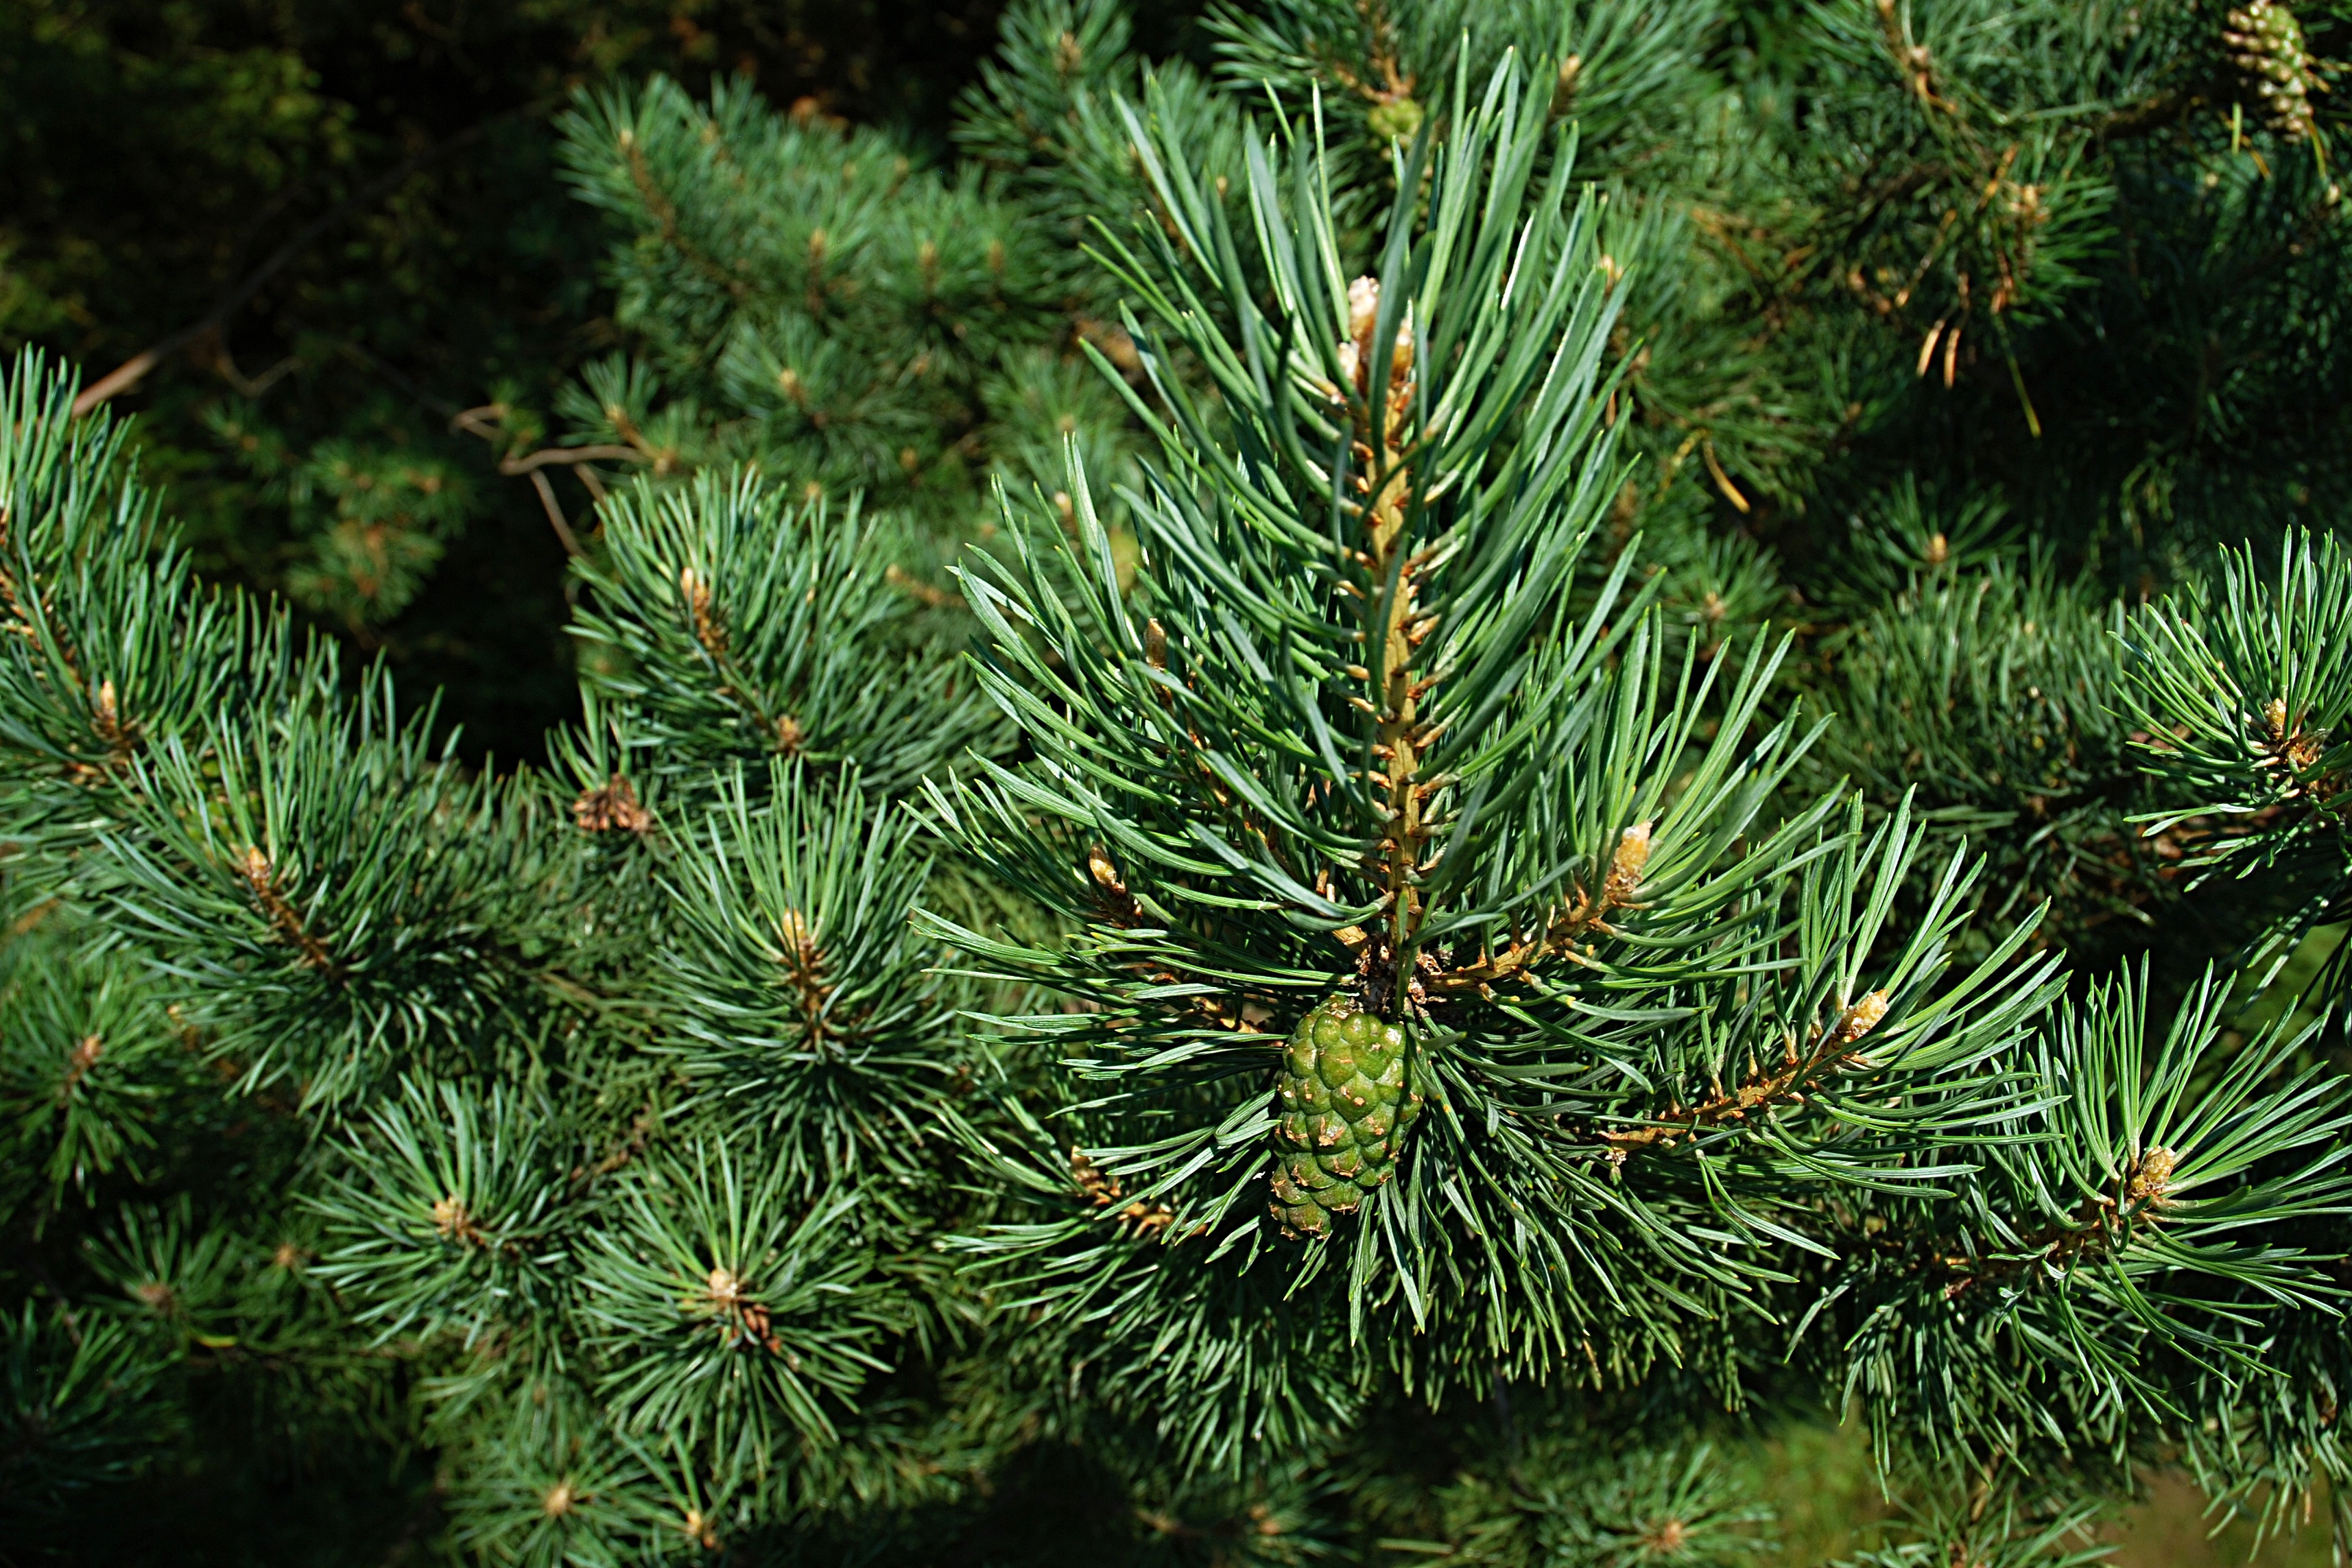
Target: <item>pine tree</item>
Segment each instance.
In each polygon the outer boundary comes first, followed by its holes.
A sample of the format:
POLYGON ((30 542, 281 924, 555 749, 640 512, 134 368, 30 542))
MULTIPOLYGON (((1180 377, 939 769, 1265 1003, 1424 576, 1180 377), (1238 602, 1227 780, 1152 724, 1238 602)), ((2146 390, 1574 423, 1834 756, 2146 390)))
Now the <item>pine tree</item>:
MULTIPOLYGON (((2147 771, 2174 785, 2170 809, 2152 814, 2151 832, 2194 823, 2198 845, 2190 867, 2235 867, 2240 879, 2260 874, 2294 890, 2273 925, 2259 936, 2250 954, 2266 983, 2303 941, 2352 915, 2352 866, 2344 835, 2345 721, 2352 708, 2352 673, 2346 669, 2347 617, 2352 616, 2352 567, 2338 539, 2295 533, 2282 542, 2276 565, 2265 573, 2249 551, 2222 551, 2216 573, 2143 614, 2134 628, 2127 710, 2139 721, 2147 771)), ((2347 999, 2346 953, 2338 944, 2319 974, 2305 1005, 2340 1008, 2347 999)))
MULTIPOLYGON (((2266 1531, 2352 1483, 2334 1436, 2344 1364, 2346 791, 2352 565, 2310 515, 2335 499, 2336 199, 2324 18, 2033 5, 1504 8, 1288 1, 1208 16, 1204 58, 1146 62, 1108 0, 1024 0, 962 110, 951 168, 889 132, 768 108, 748 86, 584 95, 563 123, 574 187, 611 221, 626 341, 542 421, 515 402, 472 411, 512 462, 582 475, 575 584, 583 721, 550 738, 548 769, 467 765, 425 705, 258 598, 206 585, 110 417, 75 415, 72 371, 20 358, 0 418, 0 816, 6 832, 0 1020, 9 1226, 0 1492, 15 1555, 127 1558, 166 1496, 250 1535, 285 1496, 483 1562, 1215 1560, 1613 1564, 1770 1561, 1773 1529, 1751 1442, 1790 1419, 1854 1422, 1901 1512, 1856 1561, 2030 1563, 2077 1552, 2147 1466, 2174 1466, 2266 1531)), ((299 467, 327 536, 417 501, 299 467)))

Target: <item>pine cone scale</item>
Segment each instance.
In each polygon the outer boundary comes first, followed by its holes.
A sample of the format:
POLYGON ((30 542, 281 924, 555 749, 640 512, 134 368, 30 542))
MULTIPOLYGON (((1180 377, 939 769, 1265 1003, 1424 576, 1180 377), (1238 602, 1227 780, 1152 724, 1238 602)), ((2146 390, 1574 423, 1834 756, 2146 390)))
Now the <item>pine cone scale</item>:
POLYGON ((1335 996, 1323 1002, 1300 1023, 1287 1044, 1276 1088, 1276 1167, 1270 1177, 1273 1215, 1292 1237, 1327 1234, 1331 1215, 1354 1212, 1370 1194, 1393 1177, 1403 1134, 1420 1107, 1423 1096, 1410 1082, 1403 1030, 1335 996))

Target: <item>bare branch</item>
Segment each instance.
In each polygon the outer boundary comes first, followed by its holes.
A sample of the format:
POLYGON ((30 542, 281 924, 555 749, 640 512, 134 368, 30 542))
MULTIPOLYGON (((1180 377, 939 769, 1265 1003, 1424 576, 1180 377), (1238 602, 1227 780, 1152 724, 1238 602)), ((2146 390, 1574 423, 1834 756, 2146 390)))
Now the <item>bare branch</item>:
POLYGON ((583 552, 570 528, 546 474, 535 468, 529 471, 529 477, 537 491, 549 518, 568 555, 577 560, 583 552))

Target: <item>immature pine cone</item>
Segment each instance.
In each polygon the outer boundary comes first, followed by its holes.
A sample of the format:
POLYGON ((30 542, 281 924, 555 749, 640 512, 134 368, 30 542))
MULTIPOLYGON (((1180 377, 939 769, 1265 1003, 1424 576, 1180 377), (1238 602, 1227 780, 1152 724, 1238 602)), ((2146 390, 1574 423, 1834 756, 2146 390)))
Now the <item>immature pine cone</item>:
POLYGON ((2242 72, 2261 101, 2263 116, 2275 132, 2291 142, 2307 139, 2315 129, 2308 90, 2316 79, 2305 47, 2304 31, 2289 8, 2276 0, 2251 0, 2229 10, 2222 37, 2233 64, 2242 72))
POLYGON ((1410 1080, 1404 1031, 1335 995, 1322 1003, 1301 1022, 1288 1042, 1278 1086, 1277 1166, 1270 1180, 1275 1196, 1271 1211, 1293 1237, 1327 1233, 1331 1215, 1355 1212, 1364 1197, 1392 1177, 1405 1132, 1421 1108, 1423 1095, 1410 1080))

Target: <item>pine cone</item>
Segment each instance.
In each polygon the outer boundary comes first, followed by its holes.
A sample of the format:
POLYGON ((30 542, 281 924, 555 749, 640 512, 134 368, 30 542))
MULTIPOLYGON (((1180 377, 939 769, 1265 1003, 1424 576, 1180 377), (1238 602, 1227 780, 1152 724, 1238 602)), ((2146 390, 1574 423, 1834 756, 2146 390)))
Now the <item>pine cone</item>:
POLYGON ((1334 996, 1322 1003, 1301 1022, 1288 1042, 1277 1089, 1281 1109, 1276 1136, 1278 1163, 1270 1181, 1276 1196, 1271 1210, 1292 1237, 1327 1232, 1330 1215, 1355 1212, 1364 1197, 1393 1176, 1405 1132, 1422 1107, 1423 1095, 1410 1081, 1403 1030, 1334 996))
POLYGON ((2248 81, 2261 103, 2261 114, 2274 132, 2290 141, 2306 140, 2315 129, 2308 94, 2316 79, 2305 47, 2304 33, 2290 9, 2273 0, 2251 0, 2228 11, 2222 37, 2232 62, 2248 81))

